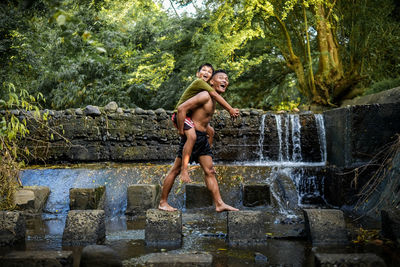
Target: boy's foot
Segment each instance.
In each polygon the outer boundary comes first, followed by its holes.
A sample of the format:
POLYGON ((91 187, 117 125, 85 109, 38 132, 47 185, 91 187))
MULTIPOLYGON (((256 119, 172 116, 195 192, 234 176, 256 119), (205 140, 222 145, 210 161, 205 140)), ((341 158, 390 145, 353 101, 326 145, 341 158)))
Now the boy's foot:
POLYGON ((176 211, 177 209, 171 206, 167 203, 165 204, 159 204, 158 208, 159 210, 168 211, 176 211))
POLYGON ((219 205, 221 206, 216 207, 216 211, 218 212, 229 211, 239 211, 239 209, 235 208, 224 203, 225 204, 219 205))
POLYGON ((193 181, 190 178, 187 170, 183 170, 182 172, 181 170, 180 176, 180 180, 185 183, 189 183, 193 181))

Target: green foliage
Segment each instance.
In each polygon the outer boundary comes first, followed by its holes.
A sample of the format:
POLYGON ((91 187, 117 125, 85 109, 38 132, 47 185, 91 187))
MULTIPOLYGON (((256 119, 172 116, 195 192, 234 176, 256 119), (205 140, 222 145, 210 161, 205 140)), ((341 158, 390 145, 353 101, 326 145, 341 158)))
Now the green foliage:
POLYGON ((365 91, 364 95, 367 95, 376 93, 387 90, 392 89, 396 87, 400 87, 400 77, 396 78, 387 79, 374 83, 365 91))

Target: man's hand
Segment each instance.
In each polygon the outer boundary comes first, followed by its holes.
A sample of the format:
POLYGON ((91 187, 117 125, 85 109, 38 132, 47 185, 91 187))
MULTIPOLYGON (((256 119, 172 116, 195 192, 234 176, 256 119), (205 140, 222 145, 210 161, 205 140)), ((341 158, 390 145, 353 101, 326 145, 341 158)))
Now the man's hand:
POLYGON ((187 170, 181 170, 180 176, 180 180, 185 183, 190 183, 193 181, 190 178, 187 170))
POLYGON ((240 113, 239 110, 240 109, 234 108, 233 108, 229 110, 230 116, 234 118, 238 117, 240 113))

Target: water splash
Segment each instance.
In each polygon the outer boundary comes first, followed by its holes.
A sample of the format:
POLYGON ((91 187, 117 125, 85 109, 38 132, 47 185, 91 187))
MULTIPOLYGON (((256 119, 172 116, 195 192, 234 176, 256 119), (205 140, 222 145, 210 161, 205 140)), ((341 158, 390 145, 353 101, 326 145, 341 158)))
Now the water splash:
POLYGON ((261 118, 260 129, 260 137, 258 142, 259 148, 258 154, 259 158, 260 161, 264 161, 263 151, 264 137, 265 136, 264 132, 265 124, 265 120, 266 114, 263 114, 261 118))
POLYGON ((298 162, 302 161, 301 148, 301 127, 300 122, 299 115, 295 114, 290 114, 291 129, 292 145, 292 161, 298 162))
POLYGON ((278 159, 279 161, 283 161, 282 150, 282 127, 281 116, 279 115, 274 115, 276 123, 277 132, 279 144, 279 155, 278 159))

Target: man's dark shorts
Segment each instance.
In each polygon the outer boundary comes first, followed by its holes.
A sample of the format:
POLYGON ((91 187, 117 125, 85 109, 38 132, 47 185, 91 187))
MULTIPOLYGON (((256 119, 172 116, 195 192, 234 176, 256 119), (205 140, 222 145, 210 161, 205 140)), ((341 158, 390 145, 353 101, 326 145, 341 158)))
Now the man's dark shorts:
MULTIPOLYGON (((213 156, 208 140, 206 132, 196 131, 196 135, 197 135, 196 141, 194 145, 190 159, 190 162, 194 162, 192 161, 198 162, 200 156, 207 155, 213 157, 213 156)), ((182 153, 184 145, 186 142, 186 136, 182 136, 181 139, 179 146, 179 151, 178 149, 177 157, 182 158, 182 153)))

